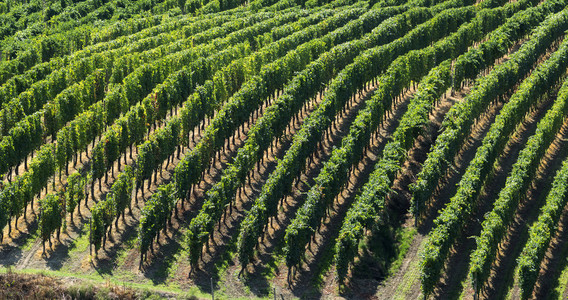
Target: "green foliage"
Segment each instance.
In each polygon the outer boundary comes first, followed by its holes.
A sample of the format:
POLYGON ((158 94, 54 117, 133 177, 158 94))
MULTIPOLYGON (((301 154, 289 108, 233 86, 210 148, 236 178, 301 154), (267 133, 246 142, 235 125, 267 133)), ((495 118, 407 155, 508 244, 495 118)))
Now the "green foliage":
MULTIPOLYGON (((187 181, 187 177, 194 180, 189 183, 196 183, 206 166, 203 162, 207 162, 212 158, 212 154, 223 145, 225 140, 242 124, 248 120, 250 114, 261 105, 263 100, 273 95, 276 90, 282 89, 286 81, 294 77, 295 73, 332 46, 333 32, 315 40, 301 44, 302 39, 308 40, 313 33, 326 32, 338 27, 356 17, 362 10, 354 9, 345 12, 290 36, 289 40, 301 45, 299 47, 269 64, 263 66, 259 75, 252 77, 221 109, 212 122, 213 125, 207 128, 201 141, 183 160, 176 168, 176 181, 180 180, 187 181), (201 162, 201 166, 189 167, 190 162, 196 164, 201 162), (192 174, 180 173, 191 170, 192 174), (330 39, 330 43, 323 42, 330 39)), ((190 250, 190 262, 194 266, 201 254, 201 247, 207 239, 215 224, 221 217, 225 207, 231 203, 231 195, 236 192, 238 185, 234 178, 228 177, 222 177, 222 183, 216 186, 207 193, 208 198, 200 211, 198 216, 191 221, 188 237, 188 246, 190 250)), ((284 39, 275 43, 275 48, 289 43, 288 39, 284 39)), ((183 195, 187 194, 187 188, 178 190, 178 194, 183 195)), ((246 172, 241 172, 240 177, 246 176, 246 172)))
MULTIPOLYGON (((95 180, 112 175, 108 193, 93 198, 88 240, 97 252, 131 205, 133 194, 167 164, 180 160, 181 145, 188 147, 197 131, 201 139, 185 153, 171 175, 142 206, 137 241, 143 259, 170 221, 180 199, 188 199, 190 189, 200 183, 215 156, 262 109, 263 113, 249 126, 244 144, 206 193, 204 200, 189 223, 184 243, 192 269, 197 267, 205 244, 255 168, 309 101, 324 96, 295 133, 291 145, 268 178, 241 224, 236 246, 243 270, 255 256, 254 250, 271 217, 277 214, 278 202, 287 195, 334 119, 350 100, 373 84, 377 87, 352 122, 347 136, 334 148, 284 234, 284 253, 287 267, 300 266, 307 245, 350 176, 351 168, 360 161, 373 134, 393 105, 393 99, 414 83, 421 82, 399 125, 383 149, 374 171, 347 212, 334 247, 326 251, 326 263, 334 250, 337 275, 342 283, 368 229, 383 223, 385 200, 408 152, 428 122, 433 105, 450 86, 457 90, 465 80, 473 79, 540 23, 539 30, 505 63, 481 81, 463 103, 456 104, 444 122, 442 132, 415 185, 412 210, 420 215, 432 190, 469 132, 472 122, 495 96, 510 92, 531 69, 542 51, 568 28, 565 0, 548 0, 533 9, 538 0, 521 0, 506 4, 504 0, 486 0, 476 4, 474 0, 308 0, 166 0, 44 0, 10 0, 0 4, 0 169, 5 180, 0 189, 0 243, 4 227, 33 207, 33 200, 44 192, 48 195, 39 201, 39 234, 44 242, 65 227, 66 213, 73 214, 87 195, 87 183, 94 194, 95 180), (69 174, 69 164, 79 160, 82 166, 69 174), (113 165, 123 168, 121 157, 128 165, 115 177, 113 165), (49 180, 58 191, 46 193, 49 180), (486 40, 470 50, 473 42, 486 40), (59 184, 53 175, 59 170, 59 184)), ((422 290, 427 296, 437 284, 447 253, 474 206, 476 196, 500 149, 535 100, 556 83, 566 64, 567 45, 538 68, 503 109, 463 179, 457 194, 436 221, 422 260, 422 290)), ((558 129, 568 106, 563 92, 522 153, 493 211, 488 216, 469 270, 476 283, 484 281, 500 241, 541 157, 558 129)), ((519 262, 523 296, 530 294, 565 199, 561 171, 519 262)))
MULTIPOLYGON (((231 177, 239 181, 239 185, 243 184, 245 179, 243 176, 254 164, 271 143, 273 138, 280 136, 293 112, 297 112, 306 99, 315 95, 320 89, 321 84, 330 80, 340 68, 351 62, 361 50, 374 45, 385 43, 395 39, 397 35, 393 32, 400 34, 422 22, 429 16, 424 9, 414 9, 400 16, 393 17, 394 21, 384 23, 360 40, 345 43, 337 46, 313 62, 289 84, 284 93, 273 106, 267 109, 264 115, 249 132, 250 136, 245 147, 239 151, 234 163, 223 178, 228 181, 231 177), (287 115, 281 112, 291 111, 287 115), (407 22, 407 18, 415 22, 407 22)), ((243 266, 247 265, 251 258, 258 238, 263 232, 263 228, 270 217, 276 213, 278 200, 289 191, 293 177, 289 174, 298 174, 298 169, 292 169, 304 165, 300 163, 284 165, 280 163, 263 188, 262 192, 243 222, 238 240, 239 260, 243 266)), ((352 21, 346 26, 333 32, 333 36, 340 36, 344 33, 350 32, 350 26, 356 27, 365 24, 379 24, 384 15, 372 11, 359 19, 352 21)), ((293 157, 307 156, 308 152, 301 152, 294 146, 306 141, 306 137, 300 138, 296 136, 297 140, 285 157, 293 157)), ((334 85, 334 89, 340 89, 343 83, 348 82, 353 78, 345 73, 338 76, 341 81, 334 85)), ((299 134, 312 131, 316 128, 320 131, 324 129, 317 127, 322 121, 308 123, 310 127, 305 128, 299 134)), ((332 96, 326 105, 334 105, 332 96)), ((233 185, 232 198, 238 185, 233 185)), ((325 105, 315 110, 324 111, 325 105)), ((334 116, 339 110, 339 104, 333 114, 334 116)), ((388 15, 389 11, 379 10, 388 15)), ((366 29, 371 30, 374 26, 370 26, 366 29)), ((351 70, 358 68, 351 65, 351 70)), ((342 101, 347 100, 347 94, 342 101)), ((362 60, 359 64, 366 63, 362 60)), ((323 118, 319 112, 319 117, 323 118)))
MULTIPOLYGON (((550 85, 557 81, 566 68, 565 47, 556 58, 545 64, 541 64, 537 68, 544 71, 532 73, 528 79, 522 82, 520 87, 500 112, 469 165, 458 186, 458 190, 434 222, 434 226, 423 252, 421 281, 423 294, 430 294, 438 280, 446 258, 452 245, 475 206, 475 201, 482 188, 485 179, 492 169, 495 159, 501 152, 511 134, 532 105, 531 101, 537 99, 545 93, 550 85)), ((523 44, 519 50, 512 55, 510 60, 498 66, 487 76, 482 78, 464 102, 464 105, 455 105, 444 122, 444 135, 452 134, 455 140, 470 128, 474 117, 478 116, 495 95, 501 94, 514 85, 528 73, 540 54, 544 53, 551 43, 568 28, 568 10, 565 10, 547 19, 533 33, 530 40, 523 44)), ((437 144, 449 143, 449 139, 442 139, 441 135, 437 140, 437 144)))
POLYGON ((150 248, 153 241, 160 231, 166 228, 167 221, 170 219, 172 211, 176 204, 177 199, 174 186, 173 184, 167 184, 159 187, 146 203, 142 210, 138 232, 138 244, 142 254, 146 253, 150 248))
MULTIPOLYGON (((525 193, 542 158, 562 124, 562 120, 568 111, 567 92, 568 85, 564 84, 553 106, 538 124, 535 134, 530 137, 525 147, 521 152, 505 184, 493 206, 493 210, 486 216, 482 224, 483 229, 476 240, 477 246, 471 257, 470 272, 479 290, 490 274, 490 267, 497 252, 497 248, 505 234, 508 227, 512 220, 520 199, 525 193)), ((515 114, 521 118, 531 103, 524 103, 531 99, 538 99, 541 94, 548 93, 550 86, 556 85, 565 71, 567 66, 568 43, 563 43, 557 51, 546 61, 538 66, 528 79, 522 83, 517 92, 508 102, 514 105, 507 105, 503 109, 501 114, 515 114)))
MULTIPOLYGON (((461 147, 461 143, 468 134, 474 119, 482 112, 491 100, 507 91, 518 78, 505 75, 506 72, 501 72, 498 80, 492 79, 492 85, 478 86, 467 99, 477 98, 477 100, 467 101, 453 107, 448 114, 442 127, 447 128, 439 137, 433 149, 424 163, 416 181, 410 187, 413 205, 420 211, 435 189, 439 180, 447 170, 448 163, 461 147)), ((493 64, 496 59, 506 54, 508 50, 517 40, 526 35, 549 15, 564 8, 564 1, 547 1, 538 6, 520 11, 507 20, 505 24, 490 34, 485 42, 457 58, 452 71, 452 81, 455 89, 460 87, 464 79, 475 78, 479 72, 475 70, 483 69, 493 64)), ((519 64, 525 70, 531 67, 533 63, 519 64)), ((514 5, 511 9, 520 9, 514 5)), ((483 79, 486 83, 488 79, 483 79)))
POLYGON ((73 215, 75 209, 85 197, 85 186, 86 182, 85 178, 78 173, 74 173, 67 178, 67 186, 64 191, 64 195, 66 203, 66 210, 69 214, 73 215))
POLYGON ((91 210, 90 231, 90 243, 95 246, 95 252, 99 250, 103 244, 106 238, 107 230, 112 226, 112 222, 116 217, 115 213, 116 211, 116 202, 109 199, 113 199, 112 196, 105 201, 101 201, 94 205, 91 210))
POLYGON ((118 217, 122 215, 123 217, 127 207, 129 208, 131 204, 134 178, 132 169, 130 166, 126 166, 124 171, 120 174, 112 186, 105 199, 99 202, 91 209, 90 234, 91 236, 90 243, 95 246, 96 252, 104 243, 106 233, 110 231, 114 220, 118 221, 118 217))
MULTIPOLYGON (((568 169, 568 164, 565 160, 562 167, 557 173, 552 184, 552 188, 549 193, 537 221, 529 228, 529 238, 518 259, 519 284, 524 298, 530 297, 540 269, 540 265, 551 240, 557 229, 557 224, 568 199, 567 179, 568 169)), ((539 123, 536 133, 529 140, 525 149, 521 152, 518 162, 519 166, 526 165, 534 157, 542 157, 546 148, 551 142, 555 134, 559 129, 568 110, 568 83, 565 82, 559 92, 553 107, 539 123)), ((509 213, 515 211, 514 207, 507 206, 508 203, 497 203, 496 208, 501 208, 493 214, 508 216, 503 220, 510 221, 509 213), (507 211, 502 210, 507 207, 507 211)), ((531 170, 535 169, 540 159, 531 164, 531 170)), ((513 172, 511 178, 520 177, 520 172, 513 172)), ((493 224, 491 219, 487 217, 488 224, 493 224)), ((484 240, 478 239, 478 244, 484 240)), ((472 268, 474 271, 475 264, 472 268)))
POLYGON ((52 194, 48 194, 44 198, 40 200, 40 210, 39 225, 40 235, 43 241, 44 242, 50 239, 51 235, 55 232, 60 229, 63 224, 64 220, 65 212, 64 207, 65 203, 56 195, 52 194))

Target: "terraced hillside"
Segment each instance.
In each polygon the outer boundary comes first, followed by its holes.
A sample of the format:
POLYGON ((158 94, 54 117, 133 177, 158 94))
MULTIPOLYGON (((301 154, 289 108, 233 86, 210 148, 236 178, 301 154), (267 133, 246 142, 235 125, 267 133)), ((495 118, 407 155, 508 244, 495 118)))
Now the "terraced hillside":
POLYGON ((224 298, 246 297, 392 299, 517 299, 568 298, 568 241, 565 232, 568 221, 568 122, 568 39, 568 4, 565 0, 481 0, 329 0, 174 1, 88 0, 10 0, 0 4, 0 265, 4 269, 140 286, 166 291, 164 295, 209 294, 224 298))

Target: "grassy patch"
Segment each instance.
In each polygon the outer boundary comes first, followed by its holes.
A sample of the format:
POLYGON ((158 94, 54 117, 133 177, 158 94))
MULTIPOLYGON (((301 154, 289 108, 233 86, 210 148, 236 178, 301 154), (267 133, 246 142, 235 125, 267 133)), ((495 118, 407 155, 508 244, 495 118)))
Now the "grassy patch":
POLYGON ((384 225, 377 225, 372 231, 371 236, 363 240, 360 245, 363 255, 359 258, 359 262, 356 263, 358 269, 364 274, 370 272, 377 272, 372 270, 367 270, 371 265, 376 264, 382 272, 381 277, 385 280, 394 275, 400 268, 406 256, 417 231, 414 227, 404 227, 388 228, 390 226, 384 225))
MULTIPOLYGON (((410 292, 413 286, 420 284, 420 261, 419 257, 415 257, 411 262, 408 268, 404 274, 401 282, 398 286, 395 292, 394 299, 407 299, 410 292)), ((426 245, 427 237, 421 243, 419 247, 418 252, 419 253, 423 250, 425 243, 426 245)))
POLYGON ((397 243, 395 250, 397 254, 395 258, 392 262, 389 268, 388 275, 389 277, 395 274, 400 268, 415 236, 417 232, 416 228, 412 227, 408 227, 406 228, 402 227, 397 229, 395 233, 395 240, 397 243))
POLYGON ((89 247, 89 237, 87 233, 88 229, 87 226, 83 226, 80 231, 78 237, 74 239, 73 243, 70 245, 69 250, 69 254, 87 251, 89 247))
POLYGON ((180 249, 169 258, 167 258, 165 263, 160 267, 159 272, 160 276, 164 276, 166 282, 172 280, 177 272, 177 270, 180 264, 176 262, 182 261, 182 258, 187 258, 189 255, 188 251, 184 247, 180 247, 180 249))
MULTIPOLYGON (((17 271, 20 274, 36 274, 54 277, 79 279, 83 282, 80 284, 86 287, 94 285, 107 286, 123 286, 127 288, 138 290, 143 295, 150 295, 158 293, 165 294, 163 293, 173 294, 177 297, 183 299, 191 298, 208 299, 212 298, 209 294, 201 292, 197 287, 192 287, 186 290, 182 290, 176 287, 170 287, 161 285, 157 286, 150 283, 144 283, 124 282, 121 284, 112 284, 112 282, 121 282, 114 277, 104 277, 97 275, 88 275, 72 273, 61 271, 44 270, 34 269, 25 269, 17 271)), ((5 274, 9 273, 9 269, 0 266, 0 274, 5 274)))
MULTIPOLYGON (((79 235, 73 241, 69 247, 68 251, 69 261, 77 261, 81 259, 81 254, 87 252, 89 248, 89 243, 88 226, 83 226, 79 232, 79 235)), ((63 265, 61 271, 70 271, 70 265, 63 265)))
POLYGON ((313 280, 314 288, 320 291, 323 286, 325 282, 325 275, 330 269, 334 263, 335 248, 333 244, 332 246, 322 250, 325 251, 319 263, 315 267, 313 280))
POLYGON ((30 251, 38 238, 39 238, 39 230, 35 230, 31 235, 26 238, 26 240, 25 244, 21 247, 22 251, 30 251))
POLYGON ((125 241, 124 240, 123 247, 119 250, 117 252, 117 265, 121 265, 124 264, 127 257, 127 253, 136 246, 136 242, 137 236, 133 234, 130 238, 125 241))
MULTIPOLYGON (((551 291, 550 295, 546 298, 550 300, 555 299, 565 299, 564 296, 568 282, 568 266, 564 261, 565 266, 557 280, 555 289, 551 291)), ((568 260, 568 258, 565 258, 565 260, 568 260)))

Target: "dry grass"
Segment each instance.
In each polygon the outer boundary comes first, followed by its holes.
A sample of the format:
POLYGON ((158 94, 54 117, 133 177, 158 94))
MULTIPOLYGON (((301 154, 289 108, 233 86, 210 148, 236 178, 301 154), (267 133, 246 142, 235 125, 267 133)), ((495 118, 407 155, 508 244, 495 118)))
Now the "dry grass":
POLYGON ((157 299, 161 299, 161 295, 152 294, 149 292, 136 290, 115 285, 108 282, 105 284, 97 285, 75 280, 75 281, 38 274, 20 274, 7 271, 9 272, 0 275, 0 299, 124 299, 128 300, 133 299, 144 299, 148 298, 157 299))

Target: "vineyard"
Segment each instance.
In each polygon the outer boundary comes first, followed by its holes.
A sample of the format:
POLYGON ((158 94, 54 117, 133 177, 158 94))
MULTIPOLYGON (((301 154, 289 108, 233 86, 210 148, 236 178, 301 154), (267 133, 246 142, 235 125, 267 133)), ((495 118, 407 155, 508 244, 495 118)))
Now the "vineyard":
POLYGON ((568 79, 568 0, 164 0, 8 0, 0 2, 0 272, 36 272, 119 283, 125 287, 144 286, 180 295, 230 298, 467 299, 568 299, 568 79))

